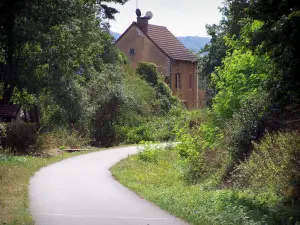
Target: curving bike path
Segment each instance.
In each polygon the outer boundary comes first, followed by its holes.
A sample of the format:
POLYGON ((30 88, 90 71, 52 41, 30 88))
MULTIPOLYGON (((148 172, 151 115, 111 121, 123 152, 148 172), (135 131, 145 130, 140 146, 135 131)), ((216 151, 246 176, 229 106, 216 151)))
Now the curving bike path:
POLYGON ((136 147, 124 147, 87 154, 70 158, 43 168, 32 177, 30 183, 30 208, 33 219, 36 225, 187 225, 187 224, 143 199, 114 180, 109 170, 109 168, 125 157, 138 151, 136 147))

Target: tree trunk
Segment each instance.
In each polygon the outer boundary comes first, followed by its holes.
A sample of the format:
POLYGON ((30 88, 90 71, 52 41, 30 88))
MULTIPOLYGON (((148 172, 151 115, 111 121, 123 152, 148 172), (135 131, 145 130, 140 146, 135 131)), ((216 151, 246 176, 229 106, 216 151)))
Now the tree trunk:
POLYGON ((15 24, 14 5, 14 1, 10 0, 4 2, 4 5, 6 2, 7 6, 8 7, 5 7, 8 11, 7 25, 6 30, 7 34, 6 41, 7 46, 6 53, 6 69, 4 72, 4 77, 3 81, 4 83, 2 97, 2 103, 5 104, 9 104, 14 90, 15 85, 14 74, 13 61, 14 63, 14 49, 15 51, 14 44, 14 28, 15 24))
POLYGON ((11 100, 13 94, 14 88, 15 86, 12 84, 5 83, 4 85, 2 98, 1 103, 4 104, 9 104, 11 100))

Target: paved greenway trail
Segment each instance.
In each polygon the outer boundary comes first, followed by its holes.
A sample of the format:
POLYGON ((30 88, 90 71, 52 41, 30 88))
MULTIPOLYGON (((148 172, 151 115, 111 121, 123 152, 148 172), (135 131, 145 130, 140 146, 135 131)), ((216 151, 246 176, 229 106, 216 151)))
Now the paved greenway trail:
POLYGON ((173 216, 141 198, 114 180, 110 173, 109 168, 122 159, 137 152, 137 147, 125 147, 77 156, 43 168, 33 176, 30 182, 30 206, 32 215, 36 225, 187 225, 173 216))

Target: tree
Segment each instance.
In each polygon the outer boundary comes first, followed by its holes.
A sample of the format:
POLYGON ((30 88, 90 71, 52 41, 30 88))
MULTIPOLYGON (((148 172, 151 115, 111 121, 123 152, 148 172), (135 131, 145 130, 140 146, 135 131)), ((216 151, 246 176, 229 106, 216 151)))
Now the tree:
POLYGON ((281 99, 282 102, 299 102, 300 98, 300 56, 298 48, 300 45, 300 3, 297 1, 282 1, 260 0, 251 1, 248 9, 250 18, 264 22, 264 26, 256 36, 254 40, 257 43, 264 43, 263 52, 268 52, 271 56, 271 57, 278 66, 278 74, 281 74, 281 79, 277 85, 272 88, 272 90, 277 99, 281 99))
POLYGON ((112 2, 124 4, 127 0, 108 0, 104 1, 78 0, 74 1, 70 0, 65 1, 61 0, 57 1, 45 0, 40 1, 36 0, 5 0, 0 2, 0 72, 2 84, 2 97, 1 102, 6 104, 10 102, 15 88, 21 90, 30 86, 33 82, 38 80, 34 76, 34 70, 39 65, 27 59, 24 52, 30 50, 29 46, 35 46, 36 50, 43 45, 51 46, 51 40, 49 41, 48 35, 57 27, 65 25, 71 25, 76 20, 84 20, 84 16, 89 15, 89 19, 92 15, 98 14, 102 17, 112 19, 117 10, 107 6, 106 3, 112 2))
POLYGON ((222 60, 225 58, 228 47, 226 46, 224 38, 227 36, 234 39, 238 39, 240 35, 240 29, 248 22, 244 20, 248 15, 246 10, 250 2, 246 0, 225 0, 224 5, 220 10, 223 16, 223 17, 218 25, 215 24, 206 26, 208 36, 211 36, 211 41, 200 51, 207 54, 200 58, 199 68, 199 72, 202 78, 203 78, 209 83, 207 95, 207 104, 211 105, 213 96, 218 92, 213 82, 211 82, 211 75, 215 70, 218 67, 222 65, 222 60))

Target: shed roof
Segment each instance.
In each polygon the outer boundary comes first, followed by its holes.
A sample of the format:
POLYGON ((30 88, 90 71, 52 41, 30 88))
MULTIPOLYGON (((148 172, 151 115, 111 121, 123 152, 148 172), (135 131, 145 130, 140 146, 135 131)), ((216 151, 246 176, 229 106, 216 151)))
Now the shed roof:
POLYGON ((21 108, 21 105, 13 104, 15 105, 0 105, 0 117, 16 117, 19 112, 21 108))

